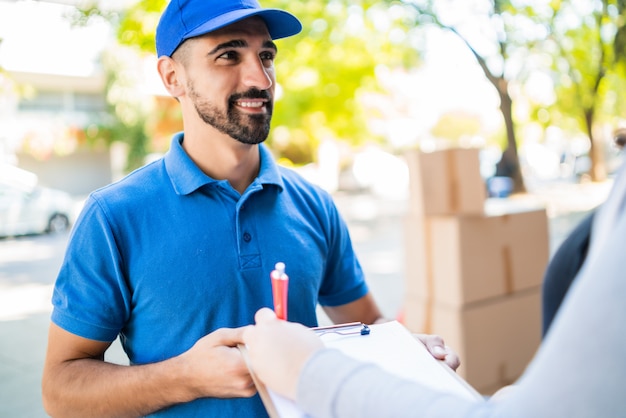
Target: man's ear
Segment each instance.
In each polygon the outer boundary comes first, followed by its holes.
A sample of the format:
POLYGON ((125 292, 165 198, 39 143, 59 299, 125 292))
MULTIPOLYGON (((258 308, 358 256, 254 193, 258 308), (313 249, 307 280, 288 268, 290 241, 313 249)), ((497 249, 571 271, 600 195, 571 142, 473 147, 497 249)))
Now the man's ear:
POLYGON ((158 71, 164 86, 171 95, 176 98, 183 95, 185 91, 182 72, 183 71, 182 66, 178 64, 171 58, 166 56, 161 56, 157 62, 157 69, 158 71))

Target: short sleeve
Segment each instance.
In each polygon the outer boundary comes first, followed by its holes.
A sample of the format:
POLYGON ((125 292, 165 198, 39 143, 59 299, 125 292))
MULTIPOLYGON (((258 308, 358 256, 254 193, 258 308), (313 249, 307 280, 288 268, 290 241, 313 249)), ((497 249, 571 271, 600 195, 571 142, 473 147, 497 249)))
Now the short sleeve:
POLYGON ((101 341, 113 341, 122 329, 129 315, 130 297, 123 270, 123 261, 118 250, 116 240, 105 212, 92 195, 88 200, 71 233, 64 260, 56 281, 52 298, 53 309, 52 320, 55 324, 67 331, 85 338, 101 341))

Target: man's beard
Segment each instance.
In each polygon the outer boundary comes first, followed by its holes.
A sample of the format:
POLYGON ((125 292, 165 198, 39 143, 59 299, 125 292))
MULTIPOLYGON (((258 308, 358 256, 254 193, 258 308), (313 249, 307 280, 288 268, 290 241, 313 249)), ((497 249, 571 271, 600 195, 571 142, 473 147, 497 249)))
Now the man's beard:
POLYGON ((193 85, 189 84, 189 95, 193 102, 197 112, 203 121, 223 133, 244 144, 258 144, 266 140, 269 134, 273 107, 268 93, 254 88, 242 94, 235 94, 230 97, 228 101, 228 108, 225 114, 218 107, 206 100, 201 98, 196 92, 193 85), (265 105, 268 113, 251 115, 238 112, 234 105, 236 101, 243 98, 248 98, 253 99, 260 98, 268 100, 265 105))

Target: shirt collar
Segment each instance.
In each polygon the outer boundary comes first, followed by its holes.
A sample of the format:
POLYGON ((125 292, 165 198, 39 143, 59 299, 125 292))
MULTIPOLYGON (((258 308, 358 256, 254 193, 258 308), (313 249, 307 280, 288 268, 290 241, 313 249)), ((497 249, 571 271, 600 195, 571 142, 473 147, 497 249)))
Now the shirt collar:
MULTIPOLYGON (((178 132, 172 139, 170 148, 164 157, 165 167, 171 182, 177 194, 182 195, 190 194, 205 185, 218 183, 220 181, 212 178, 204 173, 191 159, 187 154, 182 147, 184 136, 183 132, 178 132)), ((270 151, 264 144, 259 144, 260 160, 260 170, 258 175, 249 187, 268 185, 275 185, 283 190, 283 181, 278 166, 273 157, 270 151)))

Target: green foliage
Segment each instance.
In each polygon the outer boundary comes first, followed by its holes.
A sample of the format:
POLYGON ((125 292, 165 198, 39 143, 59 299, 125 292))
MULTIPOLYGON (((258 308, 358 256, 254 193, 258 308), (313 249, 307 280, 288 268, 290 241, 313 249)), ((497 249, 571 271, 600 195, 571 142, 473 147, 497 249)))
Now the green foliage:
MULTIPOLYGON (((374 138, 367 123, 378 116, 374 110, 363 108, 360 99, 363 94, 382 91, 375 74, 378 66, 411 68, 420 64, 420 28, 434 25, 453 32, 468 46, 488 79, 501 96, 507 98, 510 91, 516 92, 510 99, 515 99, 532 73, 549 71, 558 99, 553 103, 534 103, 530 117, 546 126, 555 124, 566 130, 586 131, 587 115, 591 111, 597 121, 613 121, 626 110, 619 97, 626 81, 626 17, 624 0, 553 0, 542 2, 527 0, 486 0, 473 2, 470 8, 464 0, 310 0, 306 1, 260 0, 264 6, 283 8, 295 14, 303 22, 303 32, 296 36, 278 41, 279 53, 276 63, 279 88, 270 142, 279 154, 298 164, 312 161, 318 142, 329 138, 342 140, 354 145, 384 138, 374 138)), ((84 7, 75 22, 83 24, 96 17, 107 19, 115 26, 120 44, 131 46, 142 53, 154 53, 154 30, 167 0, 139 0, 123 11, 104 11, 94 5, 84 7)), ((506 124, 507 147, 516 146, 514 112, 505 105, 502 111, 506 124)))
POLYGON ((553 13, 549 23, 550 35, 546 41, 545 49, 553 51, 550 69, 558 99, 549 109, 552 118, 544 122, 552 123, 569 118, 577 121, 579 129, 585 132, 592 132, 589 124, 614 119, 626 110, 619 100, 615 100, 615 92, 623 89, 626 64, 626 10, 622 1, 612 0, 603 0, 583 4, 572 1, 561 1, 554 4, 553 13))
POLYGON ((77 7, 68 17, 70 21, 74 26, 78 26, 80 27, 89 25, 94 20, 103 19, 115 25, 119 20, 119 16, 117 12, 104 10, 99 7, 97 1, 84 2, 80 7, 77 7))
MULTIPOLYGON (((381 91, 375 72, 378 65, 393 67, 416 65, 419 61, 411 35, 412 18, 397 3, 388 5, 372 0, 314 0, 299 2, 284 0, 264 0, 262 6, 282 8, 295 14, 303 23, 303 32, 297 36, 277 41, 279 52, 276 63, 277 79, 280 91, 272 122, 273 128, 268 141, 277 153, 297 164, 307 163, 315 159, 315 151, 320 141, 331 138, 355 145, 383 138, 373 138, 368 128, 368 120, 374 116, 360 105, 360 94, 381 91)), ((119 44, 132 46, 142 53, 154 53, 154 35, 160 14, 167 0, 140 0, 117 15, 94 12, 95 7, 85 8, 84 15, 105 17, 115 24, 119 44)))
POLYGON ((140 83, 142 76, 140 62, 136 54, 123 47, 118 47, 103 54, 102 60, 106 73, 106 90, 107 116, 95 121, 91 127, 85 131, 87 142, 92 143, 99 143, 103 141, 109 145, 115 142, 122 142, 128 146, 128 151, 125 171, 130 171, 143 165, 146 155, 152 151, 150 144, 153 108, 151 99, 137 92, 137 87, 140 83))
POLYGON ((167 0, 139 0, 127 9, 123 11, 117 31, 117 37, 119 42, 124 45, 136 48, 145 53, 155 53, 155 31, 162 11, 167 4, 167 0))
POLYGON ((279 52, 276 64, 278 82, 284 91, 276 105, 273 121, 274 128, 270 141, 275 150, 288 154, 295 163, 305 163, 311 160, 319 142, 328 138, 338 139, 356 145, 375 140, 368 129, 368 120, 372 115, 359 104, 360 93, 381 91, 374 71, 378 65, 396 66, 416 64, 418 55, 406 44, 390 41, 394 33, 404 41, 410 33, 403 16, 394 17, 386 7, 375 1, 334 1, 312 0, 304 2, 296 2, 284 0, 268 0, 263 3, 265 7, 276 7, 288 10, 300 18, 303 24, 303 32, 296 36, 278 41, 279 52), (288 149, 295 148, 301 151, 298 157, 288 149), (310 154, 305 156, 303 151, 308 149, 310 154))
MULTIPOLYGON (((622 0, 553 0, 546 2, 526 0, 492 0, 476 1, 464 16, 456 10, 464 5, 461 0, 405 0, 420 12, 420 22, 430 22, 461 37, 473 53, 486 76, 503 98, 510 94, 511 104, 518 103, 521 98, 535 106, 530 112, 530 117, 545 126, 557 126, 573 136, 582 132, 590 137, 593 148, 595 124, 614 121, 626 110, 616 92, 622 91, 626 74, 626 3, 622 0), (553 103, 533 103, 533 97, 522 97, 532 75, 538 73, 550 74, 556 99, 553 103)), ((502 111, 508 126, 516 122, 510 108, 502 107, 502 111)), ((516 142, 514 133, 510 128, 507 132, 509 148, 516 142)), ((594 175, 602 170, 592 169, 594 179, 602 180, 594 175)), ((603 162, 592 157, 594 166, 603 162)))

